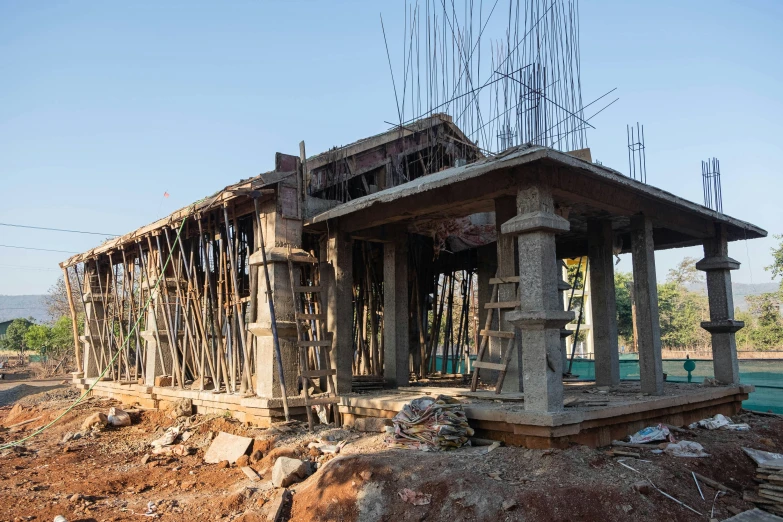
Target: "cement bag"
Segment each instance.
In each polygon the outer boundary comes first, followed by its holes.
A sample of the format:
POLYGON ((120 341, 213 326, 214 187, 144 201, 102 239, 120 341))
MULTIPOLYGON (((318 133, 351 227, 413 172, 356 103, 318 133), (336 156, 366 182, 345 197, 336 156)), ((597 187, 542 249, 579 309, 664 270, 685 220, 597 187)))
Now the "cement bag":
POLYGON ((123 410, 113 407, 109 411, 108 420, 109 424, 116 427, 129 426, 131 425, 131 419, 129 414, 123 410))

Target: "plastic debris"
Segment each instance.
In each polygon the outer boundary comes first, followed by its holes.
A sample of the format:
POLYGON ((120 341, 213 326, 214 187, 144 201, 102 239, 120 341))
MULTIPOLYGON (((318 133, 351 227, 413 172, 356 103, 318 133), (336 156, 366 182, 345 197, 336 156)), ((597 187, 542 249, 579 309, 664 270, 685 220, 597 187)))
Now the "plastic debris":
POLYGON ((108 421, 109 424, 116 427, 129 426, 131 425, 131 419, 129 414, 123 410, 115 407, 109 408, 108 421))
POLYGON ((164 435, 152 442, 151 445, 156 448, 172 445, 178 437, 180 433, 180 429, 179 426, 172 426, 167 429, 164 435))
POLYGON ((750 426, 746 423, 733 423, 732 419, 721 414, 718 414, 713 417, 704 419, 696 422, 689 425, 689 428, 694 429, 699 427, 710 430, 721 429, 735 431, 750 431, 750 426))
POLYGON ((704 451, 704 449, 702 445, 696 442, 688 441, 683 440, 683 441, 668 444, 664 451, 666 453, 674 456, 696 458, 709 457, 710 455, 704 451))
POLYGON ((647 427, 630 436, 630 443, 641 444, 657 441, 674 441, 669 429, 664 424, 658 424, 657 426, 647 427))
POLYGON ((406 488, 404 488, 397 493, 403 501, 417 506, 427 505, 431 503, 432 494, 426 494, 419 492, 406 488))
POLYGON ((393 418, 394 432, 386 437, 387 446, 394 448, 417 449, 425 451, 454 449, 470 443, 468 438, 474 434, 474 430, 469 426, 466 415, 459 400, 441 394, 438 398, 424 397, 412 400, 393 418))
POLYGON ((52 522, 67 522, 67 520, 61 515, 57 515, 54 519, 54 521, 52 522))

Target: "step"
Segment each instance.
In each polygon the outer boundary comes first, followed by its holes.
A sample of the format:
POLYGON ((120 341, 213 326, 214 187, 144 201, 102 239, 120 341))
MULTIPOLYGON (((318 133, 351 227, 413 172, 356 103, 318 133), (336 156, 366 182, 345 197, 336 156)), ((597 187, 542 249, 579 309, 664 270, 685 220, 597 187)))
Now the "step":
POLYGON ((514 332, 501 331, 489 330, 481 330, 480 333, 481 336, 494 337, 510 339, 513 339, 515 336, 514 332))
POLYGON ((475 368, 479 368, 493 370, 505 371, 507 368, 505 364, 479 361, 475 361, 472 365, 474 369, 475 368))
POLYGON ((325 314, 321 313, 312 314, 310 313, 300 313, 295 313, 295 318, 301 320, 326 320, 325 314))
POLYGON ((297 346, 302 347, 331 347, 333 341, 329 340, 301 340, 297 342, 297 346))
POLYGON ((309 370, 301 372, 300 376, 310 378, 315 378, 336 375, 336 369, 324 369, 322 370, 309 370))
POLYGON ((507 301, 505 302, 493 302, 485 304, 485 309, 505 309, 510 308, 508 309, 516 308, 520 306, 520 301, 507 301))
POLYGON ((322 287, 320 286, 294 286, 293 288, 294 292, 301 293, 317 293, 322 291, 322 287))

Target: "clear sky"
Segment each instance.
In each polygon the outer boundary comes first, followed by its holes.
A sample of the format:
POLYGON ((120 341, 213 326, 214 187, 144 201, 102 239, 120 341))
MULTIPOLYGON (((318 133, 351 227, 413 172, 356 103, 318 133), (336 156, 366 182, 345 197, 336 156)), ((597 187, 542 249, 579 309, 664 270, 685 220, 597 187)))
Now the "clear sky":
MULTIPOLYGON (((378 15, 382 11, 391 42, 402 42, 402 3, 361 1, 217 2, 24 2, 0 0, 0 222, 123 234, 234 182, 273 168, 275 151, 297 154, 299 140, 306 140, 308 155, 385 130, 397 114, 378 15)), ((771 238, 730 244, 730 255, 743 263, 733 280, 747 283, 768 281, 769 250, 776 242, 771 235, 783 233, 780 173, 783 78, 782 2, 778 0, 690 2, 664 0, 640 2, 594 0, 581 2, 582 95, 587 102, 616 86, 620 101, 596 117, 588 138, 594 159, 623 172, 627 171, 626 124, 638 121, 645 125, 649 183, 701 204, 702 200, 700 161, 716 155, 721 161, 725 212, 769 230, 771 238)), ((59 275, 58 263, 70 254, 0 248, 0 294, 43 294, 59 275)), ((0 227, 0 243, 79 252, 101 243, 102 237, 0 227)), ((660 252, 657 257, 659 278, 686 255, 700 257, 700 248, 660 252)), ((401 52, 391 56, 400 70, 401 52)), ((619 269, 631 270, 625 260, 619 269)))

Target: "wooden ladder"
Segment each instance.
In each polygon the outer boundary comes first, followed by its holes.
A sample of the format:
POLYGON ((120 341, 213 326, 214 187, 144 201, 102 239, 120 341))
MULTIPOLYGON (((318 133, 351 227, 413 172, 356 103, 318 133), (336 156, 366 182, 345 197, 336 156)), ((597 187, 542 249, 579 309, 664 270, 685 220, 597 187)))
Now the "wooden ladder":
POLYGON ((326 317, 320 298, 322 291, 317 268, 319 262, 317 258, 306 254, 294 253, 288 255, 288 263, 292 294, 294 301, 295 320, 297 332, 297 348, 299 352, 299 380, 302 386, 309 428, 312 432, 314 425, 312 406, 319 405, 331 405, 336 426, 340 426, 340 419, 336 404, 340 401, 336 391, 335 381, 336 370, 332 369, 330 354, 332 343, 332 334, 326 331, 324 324, 326 317), (310 397, 309 388, 311 382, 317 387, 316 380, 326 376, 329 391, 321 396, 310 397), (296 280, 295 264, 302 266, 302 280, 296 280), (318 367, 321 360, 325 363, 322 369, 318 367), (309 278, 305 272, 305 267, 309 267, 309 278), (323 354, 323 360, 318 355, 320 350, 323 354), (302 285, 302 281, 311 283, 302 285))
POLYGON ((500 395, 503 383, 515 344, 516 336, 515 332, 511 332, 496 330, 490 330, 495 310, 517 308, 520 304, 518 300, 512 301, 498 301, 498 285, 512 283, 518 285, 519 277, 497 277, 490 279, 490 283, 493 287, 491 299, 484 307, 488 311, 484 327, 479 333, 482 337, 476 361, 473 365, 473 373, 471 387, 471 391, 475 392, 477 388, 480 369, 495 370, 499 371, 495 392, 500 395), (505 354, 501 363, 486 362, 483 360, 490 337, 507 339, 505 354))

